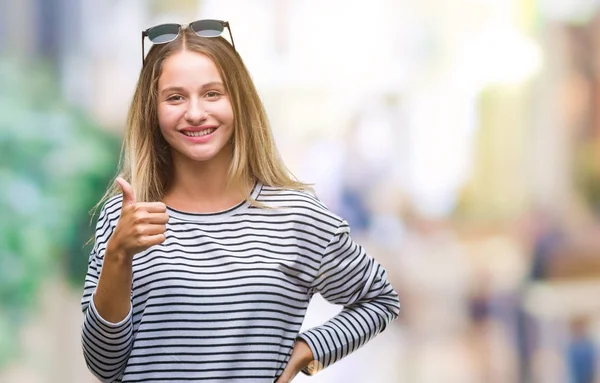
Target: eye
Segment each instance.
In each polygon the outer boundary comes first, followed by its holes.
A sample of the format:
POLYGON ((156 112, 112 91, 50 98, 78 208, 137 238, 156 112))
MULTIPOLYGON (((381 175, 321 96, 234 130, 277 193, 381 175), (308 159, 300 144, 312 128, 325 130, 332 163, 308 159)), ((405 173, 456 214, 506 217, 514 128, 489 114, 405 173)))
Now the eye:
POLYGON ((212 99, 216 99, 220 97, 221 95, 222 94, 216 91, 208 91, 205 95, 206 98, 212 99))
POLYGON ((172 101, 174 102, 183 100, 183 97, 180 95, 175 94, 177 95, 172 95, 167 98, 166 100, 168 101, 172 101))

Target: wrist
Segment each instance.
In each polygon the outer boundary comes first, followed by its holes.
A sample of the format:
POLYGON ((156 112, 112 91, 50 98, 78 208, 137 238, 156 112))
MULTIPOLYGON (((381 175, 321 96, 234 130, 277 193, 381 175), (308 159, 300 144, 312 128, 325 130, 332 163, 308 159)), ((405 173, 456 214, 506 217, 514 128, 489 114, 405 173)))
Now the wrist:
POLYGON ((314 357, 312 352, 308 344, 303 340, 299 338, 296 342, 295 349, 299 367, 298 371, 299 371, 307 367, 314 361, 314 357))
POLYGON ((304 371, 310 375, 314 375, 323 369, 323 365, 316 357, 312 352, 311 348, 305 340, 298 338, 297 341, 297 345, 299 349, 299 353, 303 356, 299 359, 299 363, 301 367, 299 371, 306 370, 304 371))
POLYGON ((112 262, 116 264, 127 264, 131 262, 131 257, 126 254, 126 252, 117 247, 111 245, 110 240, 106 247, 105 257, 105 261, 112 262))

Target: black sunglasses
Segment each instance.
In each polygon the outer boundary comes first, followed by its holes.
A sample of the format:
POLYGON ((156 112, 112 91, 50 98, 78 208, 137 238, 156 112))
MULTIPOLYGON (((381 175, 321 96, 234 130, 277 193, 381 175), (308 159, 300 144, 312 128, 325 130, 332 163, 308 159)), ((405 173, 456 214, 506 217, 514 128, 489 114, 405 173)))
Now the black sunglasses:
MULTIPOLYGON (((153 44, 164 44, 173 41, 178 37, 185 26, 183 25, 172 23, 155 26, 142 31, 142 62, 145 63, 144 46, 144 38, 148 37, 153 44)), ((226 27, 228 30, 232 46, 235 50, 235 46, 229 24, 227 21, 205 19, 207 20, 199 20, 192 22, 187 25, 195 34, 201 37, 217 37, 221 35, 226 27)))

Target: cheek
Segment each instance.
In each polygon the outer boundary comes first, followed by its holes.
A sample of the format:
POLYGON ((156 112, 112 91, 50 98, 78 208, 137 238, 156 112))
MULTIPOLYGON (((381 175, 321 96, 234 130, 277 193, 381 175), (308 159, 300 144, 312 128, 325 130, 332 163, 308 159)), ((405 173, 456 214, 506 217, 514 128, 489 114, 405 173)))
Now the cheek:
POLYGON ((229 125, 232 125, 234 120, 233 111, 231 106, 229 102, 224 102, 220 107, 218 113, 219 113, 219 117, 221 121, 222 122, 229 125))
POLYGON ((167 129, 172 128, 175 123, 179 120, 179 114, 177 109, 163 106, 162 107, 158 106, 157 115, 160 128, 163 132, 167 129))

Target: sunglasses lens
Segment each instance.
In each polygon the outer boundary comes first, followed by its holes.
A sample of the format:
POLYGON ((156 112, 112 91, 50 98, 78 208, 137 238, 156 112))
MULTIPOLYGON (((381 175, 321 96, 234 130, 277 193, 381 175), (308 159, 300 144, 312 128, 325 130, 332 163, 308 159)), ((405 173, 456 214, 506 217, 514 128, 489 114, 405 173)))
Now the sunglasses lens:
POLYGON ((177 38, 181 27, 177 24, 162 24, 164 25, 159 25, 148 30, 148 36, 149 40, 156 44, 166 43, 172 41, 177 38))
POLYGON ((193 23, 189 26, 196 34, 202 37, 215 37, 220 36, 224 29, 224 27, 222 23, 218 21, 210 20, 201 20, 193 23))

